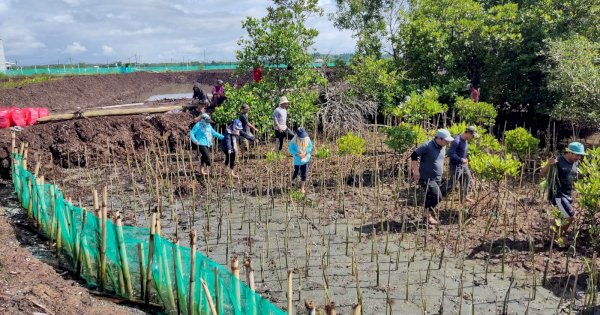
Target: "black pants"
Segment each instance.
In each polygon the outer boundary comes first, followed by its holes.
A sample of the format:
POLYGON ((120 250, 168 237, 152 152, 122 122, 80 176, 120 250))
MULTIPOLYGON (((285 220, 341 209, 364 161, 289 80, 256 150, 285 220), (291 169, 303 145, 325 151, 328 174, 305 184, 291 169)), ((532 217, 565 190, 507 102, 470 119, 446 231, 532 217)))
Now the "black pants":
POLYGON ((288 141, 289 140, 293 139, 294 135, 295 134, 288 129, 286 129, 286 130, 282 132, 277 130, 275 131, 276 133, 276 137, 279 142, 279 145, 278 150, 281 151, 283 146, 283 140, 287 137, 288 141))
POLYGON ((210 147, 206 146, 199 145, 198 147, 200 155, 200 159, 201 165, 204 165, 211 166, 210 151, 211 150, 210 147))
POLYGON ((425 209, 429 210, 433 210, 441 200, 445 194, 442 190, 442 185, 441 181, 430 180, 428 181, 424 181, 420 182, 421 187, 426 191, 425 200, 425 204, 424 202, 425 209))
POLYGON ((229 167, 231 168, 229 169, 234 169, 235 165, 236 154, 235 152, 229 153, 225 152, 225 157, 226 155, 225 161, 225 165, 229 167))
POLYGON ((302 165, 294 165, 294 170, 292 178, 292 180, 296 179, 300 172, 301 179, 303 182, 306 181, 307 176, 308 164, 309 163, 302 165))

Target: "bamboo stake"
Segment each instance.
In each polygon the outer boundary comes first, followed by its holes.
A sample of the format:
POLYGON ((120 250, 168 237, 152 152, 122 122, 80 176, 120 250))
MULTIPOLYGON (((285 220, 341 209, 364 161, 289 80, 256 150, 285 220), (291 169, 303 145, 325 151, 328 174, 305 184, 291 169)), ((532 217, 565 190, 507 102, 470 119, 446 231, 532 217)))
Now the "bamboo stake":
MULTIPOLYGON (((196 272, 196 249, 197 233, 194 229, 190 233, 190 246, 191 244, 190 267, 189 287, 188 289, 189 293, 188 299, 189 297, 188 308, 188 315, 194 315, 195 282, 196 272)), ((210 298, 208 303, 211 303, 210 298)), ((200 301, 197 302, 200 303, 200 301)))
POLYGON ((232 257, 232 258, 230 262, 231 266, 231 271, 234 276, 237 280, 231 281, 233 282, 233 286, 235 301, 235 308, 236 308, 241 311, 241 306, 240 301, 241 303, 240 294, 240 288, 239 277, 240 271, 239 264, 238 260, 236 256, 232 257))
POLYGON ((145 303, 147 307, 149 304, 150 296, 150 292, 152 281, 152 264, 154 249, 154 241, 156 230, 157 213, 153 211, 151 222, 150 236, 149 240, 148 259, 148 264, 146 270, 146 287, 144 292, 145 294, 145 303))
POLYGON ((353 315, 361 315, 361 313, 362 309, 361 304, 357 304, 353 306, 353 315))
POLYGON ((316 306, 314 302, 315 301, 310 300, 310 301, 305 300, 305 304, 306 310, 308 315, 316 315, 316 306))
POLYGON ((211 312, 212 315, 217 315, 219 314, 216 309, 209 289, 207 285, 203 279, 201 278, 200 277, 200 281, 207 298, 211 312))
POLYGON ((100 284, 101 290, 104 290, 106 285, 106 255, 107 229, 106 231, 107 223, 107 198, 108 190, 107 186, 104 185, 102 195, 102 206, 101 213, 102 211, 101 222, 101 240, 100 263, 100 284))
POLYGON ((142 301, 145 297, 145 280, 146 274, 145 270, 144 257, 143 252, 144 254, 144 245, 141 241, 139 244, 138 242, 138 257, 139 261, 140 277, 140 292, 141 299, 142 301))
POLYGON ((216 313, 217 315, 221 314, 222 308, 222 298, 220 292, 219 272, 217 267, 215 267, 214 270, 215 291, 216 313))
POLYGON ((288 270, 288 275, 287 282, 288 280, 287 295, 288 304, 287 308, 288 314, 293 314, 293 270, 288 270))
POLYGON ((121 216, 119 212, 116 212, 116 216, 115 231, 119 248, 119 252, 121 261, 121 267, 125 285, 128 299, 133 299, 133 291, 130 272, 128 262, 128 258, 126 250, 123 232, 123 226, 121 216))

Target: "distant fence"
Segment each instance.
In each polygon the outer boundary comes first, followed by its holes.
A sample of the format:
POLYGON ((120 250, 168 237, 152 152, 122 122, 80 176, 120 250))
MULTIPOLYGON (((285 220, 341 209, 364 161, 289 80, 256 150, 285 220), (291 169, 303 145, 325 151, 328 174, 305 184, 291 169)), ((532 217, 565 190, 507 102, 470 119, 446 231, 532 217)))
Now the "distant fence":
MULTIPOLYGON (((9 76, 30 76, 42 74, 57 75, 80 75, 103 74, 134 73, 132 72, 177 72, 190 71, 213 70, 233 70, 237 68, 237 64, 206 64, 204 65, 164 66, 139 66, 133 67, 115 66, 111 67, 107 66, 89 67, 81 67, 70 65, 62 67, 40 67, 12 68, 7 70, 5 74, 9 76)), ((312 63, 313 68, 322 66, 322 63, 312 63)), ((331 61, 327 66, 335 66, 331 61)), ((281 67, 286 65, 280 65, 281 67)))
POLYGON ((160 225, 153 214, 152 229, 123 226, 117 212, 114 223, 107 219, 106 190, 102 195, 102 208, 95 201, 95 212, 72 205, 55 185, 44 183, 43 176, 38 177, 39 164, 34 174, 27 170, 27 149, 22 146, 18 153, 13 149, 12 178, 15 192, 31 220, 35 221, 39 231, 56 244, 57 254, 71 264, 73 270, 90 284, 124 299, 157 303, 163 306, 168 314, 263 314, 282 315, 286 313, 264 299, 222 266, 198 252, 194 252, 189 248, 177 245, 160 236, 160 225))

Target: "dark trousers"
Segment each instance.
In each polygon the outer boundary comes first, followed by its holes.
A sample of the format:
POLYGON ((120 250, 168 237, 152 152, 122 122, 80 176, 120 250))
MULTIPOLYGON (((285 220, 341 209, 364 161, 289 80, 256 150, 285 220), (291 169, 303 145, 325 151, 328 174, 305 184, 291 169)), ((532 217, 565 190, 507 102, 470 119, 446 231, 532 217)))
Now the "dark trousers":
POLYGON ((433 210, 441 200, 444 195, 442 191, 442 185, 441 181, 431 180, 426 181, 421 181, 420 184, 422 188, 426 192, 424 205, 426 210, 433 210))
POLYGON ((225 152, 225 157, 226 155, 225 161, 225 165, 229 167, 231 168, 229 169, 234 169, 235 165, 236 154, 235 152, 229 153, 225 152))
POLYGON ((211 147, 199 145, 198 147, 200 155, 200 159, 201 165, 204 165, 211 166, 210 151, 211 149, 209 148, 211 147))
POLYGON ((467 195, 470 184, 471 178, 471 174, 468 165, 460 164, 462 165, 454 165, 450 164, 450 177, 447 184, 446 191, 448 192, 452 191, 455 185, 459 186, 460 197, 460 201, 463 202, 467 195))
POLYGON ((283 146, 283 140, 287 137, 288 141, 289 140, 293 139, 294 135, 295 134, 288 129, 286 129, 286 130, 282 132, 277 130, 275 131, 276 133, 276 137, 279 142, 279 145, 278 150, 281 151, 283 146))
POLYGON ((307 176, 308 164, 309 163, 302 165, 294 165, 294 170, 292 178, 292 180, 296 179, 296 177, 300 174, 301 179, 302 181, 306 181, 307 176))

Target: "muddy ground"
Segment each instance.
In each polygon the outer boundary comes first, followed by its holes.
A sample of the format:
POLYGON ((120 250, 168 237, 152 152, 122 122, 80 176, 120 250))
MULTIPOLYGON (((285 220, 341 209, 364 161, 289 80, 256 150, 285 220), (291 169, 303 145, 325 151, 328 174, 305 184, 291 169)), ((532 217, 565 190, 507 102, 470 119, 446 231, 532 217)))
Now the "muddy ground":
MULTIPOLYGON (((241 181, 229 181, 224 174, 222 153, 214 151, 215 165, 211 178, 199 177, 196 157, 185 146, 191 116, 183 113, 83 119, 32 126, 17 134, 17 143, 29 142, 30 167, 43 160, 41 173, 59 185, 67 195, 87 207, 91 205, 91 189, 109 185, 111 193, 111 211, 122 211, 128 225, 147 225, 148 209, 157 208, 145 169, 137 168, 156 163, 152 151, 160 152, 160 175, 164 178, 162 218, 165 236, 174 238, 176 228, 184 245, 190 228, 198 231, 202 252, 225 266, 231 256, 252 257, 256 271, 257 290, 282 308, 286 307, 285 282, 287 270, 295 269, 295 309, 303 309, 303 299, 312 299, 322 308, 327 297, 337 305, 340 313, 347 315, 361 294, 365 314, 382 314, 391 308, 394 313, 471 313, 544 314, 582 310, 586 279, 582 256, 592 257, 580 243, 573 258, 568 246, 551 246, 544 221, 546 206, 535 185, 539 180, 532 170, 525 173, 522 181, 510 181, 499 191, 487 183, 476 182, 473 196, 477 203, 461 205, 451 197, 439 207, 443 225, 436 229, 429 229, 420 223, 418 206, 413 202, 414 189, 403 176, 403 159, 386 149, 379 134, 364 134, 369 140, 367 155, 359 158, 338 158, 333 142, 317 139, 318 145, 328 144, 335 155, 327 160, 315 159, 311 169, 310 185, 305 200, 289 185, 290 160, 270 161, 264 158, 273 145, 265 142, 240 163, 241 181), (353 260, 357 262, 358 280, 351 267, 353 260), (547 264, 547 283, 541 284, 547 264), (191 196, 191 186, 197 193, 196 200, 191 196), (501 198, 500 208, 496 209, 497 197, 501 198), (462 225, 458 215, 466 213, 462 225)), ((133 97, 125 92, 138 89, 140 82, 128 85, 129 78, 114 77, 124 92, 103 103, 89 103, 90 107, 109 104, 116 100, 136 102, 161 89, 159 93, 179 92, 180 85, 166 79, 149 91, 137 91, 133 97)), ((7 161, 11 133, 0 130, 0 160, 7 161)), ((74 109, 74 102, 69 105, 56 105, 56 110, 74 109)), ((24 305, 22 300, 14 300, 14 305, 24 305)), ((3 270, 0 277, 8 277, 3 270)))

